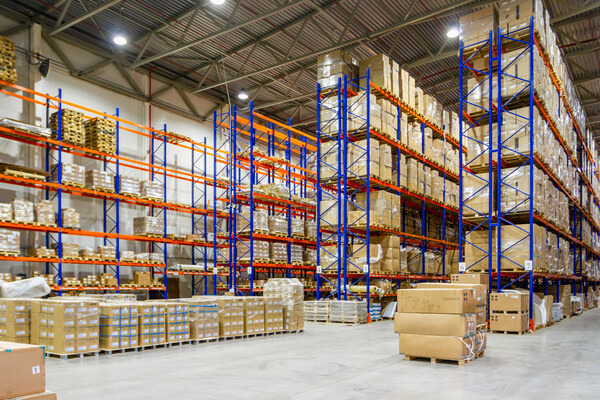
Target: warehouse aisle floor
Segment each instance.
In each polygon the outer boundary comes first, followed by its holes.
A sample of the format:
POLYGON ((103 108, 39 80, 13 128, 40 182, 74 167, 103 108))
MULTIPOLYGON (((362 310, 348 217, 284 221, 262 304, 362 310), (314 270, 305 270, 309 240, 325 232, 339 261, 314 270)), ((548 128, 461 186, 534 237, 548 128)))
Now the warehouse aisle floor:
POLYGON ((393 322, 389 321, 360 326, 342 326, 331 324, 308 324, 304 333, 231 341, 65 361, 47 360, 47 390, 56 391, 60 400, 117 399, 340 399, 374 398, 379 399, 499 399, 598 399, 600 384, 596 376, 600 352, 600 309, 595 309, 530 335, 522 336, 491 335, 485 357, 468 366, 460 367, 454 364, 433 364, 421 361, 406 361, 398 353, 398 338, 393 332, 393 322))

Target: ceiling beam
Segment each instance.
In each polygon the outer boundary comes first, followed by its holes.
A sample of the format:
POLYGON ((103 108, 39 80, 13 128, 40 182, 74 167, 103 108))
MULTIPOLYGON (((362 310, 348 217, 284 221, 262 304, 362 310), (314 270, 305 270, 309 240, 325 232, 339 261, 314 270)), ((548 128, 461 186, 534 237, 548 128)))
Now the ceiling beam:
POLYGON ((123 0, 111 0, 106 3, 102 4, 95 8, 80 16, 75 18, 68 22, 51 30, 49 33, 50 35, 54 35, 61 32, 66 29, 83 21, 121 2, 123 0))
POLYGON ((553 26, 556 24, 567 21, 567 24, 569 19, 579 16, 597 8, 600 8, 600 2, 596 1, 583 7, 580 7, 571 12, 554 17, 550 21, 553 26))
POLYGON ((133 64, 133 67, 138 67, 165 57, 180 51, 203 43, 251 24, 277 14, 309 1, 310 0, 292 0, 286 4, 275 8, 267 12, 258 15, 236 24, 217 31, 197 39, 175 47, 162 53, 143 59, 133 64))
MULTIPOLYGON (((244 79, 298 62, 309 58, 313 58, 320 54, 339 49, 343 49, 353 45, 366 44, 374 41, 383 36, 405 27, 421 23, 437 17, 456 13, 458 9, 464 9, 467 5, 469 9, 475 6, 479 6, 496 2, 493 0, 485 0, 479 1, 467 0, 463 0, 422 14, 407 20, 392 25, 388 27, 353 38, 347 40, 303 55, 293 59, 287 60, 241 75, 195 90, 193 93, 201 92, 218 87, 225 84, 244 79)), ((311 65, 316 63, 312 61, 311 65)))

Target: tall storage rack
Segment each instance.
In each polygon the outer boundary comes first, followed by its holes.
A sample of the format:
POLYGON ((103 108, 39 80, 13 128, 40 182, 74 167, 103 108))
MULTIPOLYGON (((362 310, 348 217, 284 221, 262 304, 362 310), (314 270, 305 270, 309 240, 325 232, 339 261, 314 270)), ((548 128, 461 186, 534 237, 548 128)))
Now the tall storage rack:
MULTIPOLYGON (((549 283, 554 283, 560 289, 561 284, 573 284, 573 295, 586 294, 588 285, 596 286, 596 280, 582 275, 583 263, 588 261, 598 265, 600 253, 597 248, 585 243, 581 223, 586 220, 591 226, 592 243, 598 243, 598 225, 583 205, 584 188, 593 194, 593 203, 600 205, 589 180, 599 176, 584 137, 567 101, 563 87, 558 81, 536 31, 535 19, 532 15, 529 26, 510 32, 490 31, 488 39, 466 45, 460 42, 460 93, 461 145, 479 149, 468 154, 460 165, 460 255, 460 272, 487 271, 490 278, 490 290, 501 292, 511 286, 521 284, 526 286, 530 295, 530 328, 533 329, 533 294, 536 284, 542 285, 547 295, 549 283), (551 273, 539 267, 540 257, 544 257, 535 247, 539 245, 539 228, 546 234, 550 232, 567 241, 572 260, 567 273, 551 273), (576 171, 576 186, 570 190, 539 151, 536 117, 538 113, 550 136, 558 142, 566 157, 558 162, 576 171), (570 148, 558 129, 540 93, 541 88, 535 76, 546 72, 550 75, 559 110, 566 110, 577 135, 576 148, 570 148), (535 176, 541 172, 568 200, 570 223, 562 226, 548 216, 538 200, 540 190, 535 176), (514 65, 521 60, 528 65, 528 74, 515 74, 514 65), (514 177, 528 178, 525 185, 519 185, 514 177), (513 250, 524 244, 527 250, 519 253, 513 250), (474 77, 478 80, 466 88, 468 79, 474 77), (507 83, 513 83, 518 89, 509 91, 507 83), (538 54, 544 65, 533 61, 538 54), (516 201, 509 203, 508 196, 516 197, 516 201), (515 56, 505 55, 511 50, 515 56)), ((558 158, 558 153, 549 153, 548 157, 558 158)), ((560 239, 556 245, 560 249, 560 239)))
POLYGON ((247 116, 235 106, 222 113, 214 112, 214 141, 217 154, 222 154, 226 161, 219 169, 215 158, 214 186, 215 184, 214 205, 215 258, 214 273, 218 275, 214 282, 214 292, 225 290, 240 295, 261 293, 262 289, 255 287, 255 281, 263 277, 267 278, 279 274, 289 277, 314 274, 315 266, 291 261, 291 245, 301 245, 307 248, 315 248, 315 240, 293 236, 291 230, 292 218, 315 220, 315 206, 306 202, 300 202, 295 196, 305 199, 309 198, 308 188, 314 187, 315 180, 309 151, 315 151, 314 138, 292 127, 289 120, 287 125, 261 115, 255 112, 251 101, 247 116), (277 235, 256 227, 255 212, 259 210, 265 211, 271 216, 279 216, 288 220, 287 235, 282 232, 277 235), (267 257, 257 256, 256 243, 286 243, 287 260, 271 260, 267 257), (257 191, 258 185, 280 183, 288 193, 284 197, 276 197, 257 191), (260 124, 256 120, 267 121, 267 126, 260 124), (276 157, 277 152, 283 152, 284 157, 276 157))
POLYGON ((457 243, 447 240, 447 219, 457 223, 458 209, 447 204, 445 196, 439 201, 410 190, 399 182, 402 168, 401 155, 416 159, 428 167, 440 172, 444 178, 458 182, 458 175, 449 171, 445 166, 424 156, 425 148, 411 149, 401 142, 401 121, 399 117, 395 138, 372 128, 370 122, 371 94, 390 102, 397 108, 398 116, 402 112, 420 124, 424 147, 425 128, 431 128, 435 136, 458 147, 458 143, 444 133, 443 128, 434 125, 422 115, 397 98, 373 83, 368 69, 366 76, 351 79, 346 76, 335 85, 330 87, 317 86, 317 135, 319 139, 319 147, 317 151, 318 191, 318 235, 317 299, 329 298, 366 300, 370 310, 371 298, 378 296, 371 286, 372 279, 388 279, 396 281, 399 287, 401 282, 406 280, 431 281, 445 280, 447 251, 458 249, 457 243), (361 263, 363 259, 371 260, 378 257, 371 253, 371 238, 377 235, 399 235, 402 240, 402 246, 412 245, 420 247, 421 266, 409 269, 407 274, 390 274, 379 271, 371 271, 369 262, 361 263), (378 190, 390 192, 401 196, 402 230, 395 230, 385 226, 375 225, 370 221, 370 197, 366 196, 366 204, 362 205, 355 200, 358 193, 370 193, 378 190), (381 180, 371 174, 372 149, 369 138, 391 146, 394 161, 393 168, 396 178, 395 182, 381 180), (427 274, 425 267, 425 252, 434 250, 442 269, 440 273, 427 274), (407 232, 406 221, 409 215, 416 215, 420 234, 407 232), (431 219, 442 219, 442 228, 429 233, 428 226, 431 219), (362 214, 355 219, 362 222, 349 221, 348 214, 353 208, 362 214), (362 115, 356 112, 358 102, 364 102, 367 112, 362 115), (365 165, 363 173, 352 172, 357 162, 361 162, 365 165), (364 249, 366 255, 358 263, 354 256, 364 249), (326 284, 334 288, 330 294, 323 293, 326 284), (337 214, 337 219, 331 220, 331 213, 337 214), (350 126, 349 119, 359 120, 350 126), (356 143, 365 139, 366 145, 356 143), (330 146, 323 145, 332 142, 338 143, 330 146), (351 160, 347 155, 351 153, 355 154, 351 160), (335 243, 341 244, 336 249, 335 243))
POLYGON ((10 92, 2 89, 2 94, 45 108, 48 123, 51 111, 58 111, 59 126, 54 139, 42 137, 29 132, 0 127, 0 138, 39 147, 45 150, 45 171, 51 173, 51 163, 62 164, 63 154, 68 154, 98 161, 102 169, 115 174, 115 191, 99 191, 63 183, 58 166, 58 182, 52 182, 49 177, 44 181, 28 177, 11 175, 4 173, 0 174, 0 183, 27 187, 44 191, 46 199, 53 200, 60 211, 64 195, 102 199, 103 209, 102 232, 63 228, 59 211, 56 226, 44 226, 1 221, 0 228, 46 233, 46 246, 57 243, 57 257, 51 259, 8 254, 0 256, 0 261, 11 261, 46 264, 46 273, 55 275, 56 285, 50 288, 60 296, 64 291, 120 291, 125 290, 154 291, 166 297, 166 279, 168 275, 191 275, 194 280, 194 294, 200 294, 204 282, 204 293, 207 293, 207 281, 214 273, 207 268, 213 241, 192 241, 167 238, 167 213, 174 212, 192 215, 192 233, 204 232, 206 239, 207 213, 207 187, 213 183, 206 176, 206 157, 211 154, 206 142, 199 143, 167 133, 166 127, 161 131, 120 118, 118 108, 113 116, 63 100, 62 90, 54 97, 24 87, 0 81, 0 85, 11 88, 10 92), (67 143, 62 140, 62 113, 65 107, 79 109, 91 115, 86 118, 97 116, 115 121, 116 126, 116 153, 111 154, 67 143), (120 208, 120 204, 132 204, 148 210, 152 214, 159 212, 166 223, 162 237, 149 237, 123 233, 121 226, 123 222, 120 208), (104 245, 116 246, 117 254, 116 260, 66 259, 62 257, 62 246, 66 236, 102 237, 104 245), (163 201, 144 199, 119 193, 119 178, 124 168, 148 172, 151 177, 162 182, 164 191, 163 201), (109 269, 115 273, 119 284, 114 287, 64 287, 63 282, 65 267, 72 264, 103 266, 105 272, 109 269), (120 262, 121 241, 137 241, 160 247, 164 262, 159 263, 120 262), (164 277, 165 286, 145 288, 122 286, 120 267, 149 268, 153 273, 164 277), (151 142, 151 158, 149 163, 120 155, 120 143, 123 132, 144 136, 151 142), (204 264, 204 271, 175 271, 167 269, 167 246, 189 246, 192 250, 193 262, 204 264), (192 205, 168 202, 166 196, 166 177, 192 183, 192 205), (167 162, 170 147, 191 150, 192 172, 170 168, 167 162))

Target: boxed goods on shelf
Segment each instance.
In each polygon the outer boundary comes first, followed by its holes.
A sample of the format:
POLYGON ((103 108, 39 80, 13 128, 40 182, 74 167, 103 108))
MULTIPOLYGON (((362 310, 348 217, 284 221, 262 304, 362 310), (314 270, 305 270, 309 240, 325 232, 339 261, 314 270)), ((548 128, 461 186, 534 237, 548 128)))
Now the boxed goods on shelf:
POLYGON ((557 303, 562 304, 561 309, 563 317, 570 317, 573 313, 571 300, 572 290, 572 285, 568 284, 561 284, 560 288, 555 285, 550 285, 548 288, 548 293, 552 295, 557 303))
POLYGON ((152 281, 151 277, 150 272, 146 271, 134 271, 133 274, 133 283, 141 287, 148 287, 151 285, 152 281))
POLYGON ((97 246, 97 252, 102 260, 116 260, 116 248, 113 246, 97 246))
POLYGON ((159 182, 145 180, 140 182, 140 196, 143 198, 150 199, 158 201, 163 201, 164 192, 163 191, 163 185, 159 182))
POLYGON ((53 204, 50 200, 42 200, 35 204, 35 222, 42 226, 55 226, 55 212, 53 204))
POLYGON ((306 220, 304 222, 304 236, 305 238, 311 240, 309 239, 315 240, 317 236, 316 234, 317 230, 317 225, 316 221, 306 220))
POLYGON ((379 142, 375 139, 369 139, 369 142, 365 139, 354 142, 348 146, 347 153, 347 166, 350 179, 357 177, 361 178, 374 177, 379 177, 380 166, 379 162, 380 146, 379 142), (367 150, 369 154, 367 158, 367 150))
POLYGON ((305 223, 303 219, 297 218, 291 218, 289 222, 290 222, 290 233, 291 237, 298 238, 304 238, 305 223))
POLYGON ((140 181, 138 179, 120 174, 119 177, 119 193, 125 195, 133 197, 141 197, 140 181))
POLYGON ((302 245, 291 244, 290 247, 290 262, 293 263, 300 265, 303 261, 303 249, 302 245))
POLYGON ((474 45, 475 44, 489 39, 490 31, 495 32, 498 25, 498 17, 497 12, 493 6, 490 6, 463 16, 459 19, 460 31, 460 39, 465 47, 474 45))
POLYGON ((44 246, 41 246, 34 249, 29 249, 28 253, 30 257, 43 258, 52 258, 57 256, 56 251, 52 249, 49 249, 44 246))
POLYGON ((58 248, 61 247, 61 258, 79 258, 79 243, 62 242, 62 246, 58 243, 51 243, 51 248, 56 250, 56 253, 58 253, 58 248))
POLYGON ((254 210, 251 217, 249 210, 245 210, 240 214, 236 214, 236 228, 238 233, 246 232, 250 232, 250 222, 252 218, 252 228, 255 233, 268 234, 269 232, 269 216, 265 210, 254 210))
POLYGON ((288 251, 286 243, 282 243, 270 242, 270 258, 271 262, 280 262, 287 263, 288 259, 288 251))
POLYGON ((337 229, 340 219, 344 215, 337 215, 342 213, 340 209, 339 204, 336 200, 324 200, 320 202, 320 216, 322 225, 321 227, 322 229, 331 230, 337 229))
POLYGON ((524 333, 528 331, 529 323, 529 293, 517 293, 510 291, 511 292, 495 293, 490 294, 490 331, 524 333))
POLYGON ((337 50, 326 54, 320 55, 317 60, 317 79, 319 84, 324 88, 336 85, 341 77, 342 81, 345 74, 350 78, 357 77, 358 71, 358 67, 355 60, 351 57, 349 53, 341 50, 337 50))
MULTIPOLYGON (((64 142, 73 144, 79 146, 85 146, 84 114, 73 110, 72 109, 62 108, 60 112, 61 113, 60 130, 61 140, 64 142)), ((54 138, 58 138, 59 128, 59 112, 57 111, 51 115, 50 126, 53 132, 52 137, 54 138)))
POLYGON ((269 231, 270 235, 276 236, 287 237, 288 235, 288 225, 287 220, 283 217, 271 215, 268 216, 269 231))
POLYGON ((18 254, 20 251, 20 231, 12 231, 8 230, 0 229, 0 253, 5 253, 18 254))
POLYGON ((7 222, 12 220, 12 207, 11 203, 0 203, 0 221, 7 221, 7 222))
POLYGON ((65 208, 61 210, 61 227, 63 228, 80 229, 80 217, 79 213, 77 213, 75 209, 71 208, 65 208))
POLYGON ((96 190, 112 192, 116 191, 115 190, 115 175, 111 172, 99 170, 94 169, 86 171, 85 179, 85 183, 86 187, 96 190))
POLYGON ((133 251, 123 250, 121 251, 120 252, 120 261, 123 262, 130 262, 135 260, 135 254, 133 251))
POLYGON ((25 200, 19 199, 13 199, 11 203, 12 209, 12 218, 13 222, 21 223, 30 224, 34 222, 34 210, 33 203, 25 200))
POLYGON ((303 263, 306 265, 316 265, 316 254, 317 254, 315 249, 305 249, 303 252, 303 263))
POLYGON ((164 234, 164 217, 155 217, 145 216, 143 217, 134 217, 133 222, 134 231, 134 235, 144 235, 153 236, 151 235, 162 237, 164 234))
POLYGON ((333 177, 336 177, 338 174, 340 159, 338 157, 338 152, 340 148, 338 141, 329 141, 321 144, 321 152, 320 173, 320 177, 321 181, 326 181, 333 177))
POLYGON ((118 285, 118 279, 109 273, 102 273, 100 276, 100 285, 104 287, 117 287, 118 285))
POLYGON ((63 162, 59 165, 54 163, 51 167, 52 174, 51 177, 52 181, 59 182, 58 172, 60 167, 61 180, 60 183, 72 186, 84 187, 85 183, 85 167, 79 165, 68 163, 63 162))
MULTIPOLYGON (((5 342, 0 342, 0 399, 15 399, 30 395, 45 392, 46 379, 45 360, 45 354, 43 346, 36 346, 25 344, 5 342)), ((56 399, 55 396, 47 399, 56 399)))

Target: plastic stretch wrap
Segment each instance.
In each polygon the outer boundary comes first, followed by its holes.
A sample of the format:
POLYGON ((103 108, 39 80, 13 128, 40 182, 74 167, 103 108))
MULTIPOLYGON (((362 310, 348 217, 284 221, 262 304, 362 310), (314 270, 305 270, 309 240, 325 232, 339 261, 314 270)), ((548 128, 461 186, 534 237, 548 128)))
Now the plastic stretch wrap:
POLYGON ((261 185, 262 191, 268 196, 277 198, 290 199, 290 190, 284 184, 280 183, 268 183, 270 184, 261 185))
POLYGON ((135 253, 132 251, 123 251, 123 249, 120 253, 120 261, 131 261, 135 260, 135 253))
POLYGON ((10 221, 12 218, 12 207, 11 203, 0 203, 0 221, 10 221))
POLYGON ((270 278, 265 284, 263 290, 264 297, 281 297, 284 305, 295 305, 304 303, 304 285, 296 278, 270 278))
POLYGON ((287 237, 288 231, 287 221, 285 218, 277 216, 270 215, 268 216, 269 230, 270 234, 273 235, 283 236, 287 237))
POLYGON ((80 228, 80 217, 79 213, 77 213, 75 209, 71 208, 66 208, 61 210, 61 219, 63 228, 80 228))
POLYGON ((104 259, 116 259, 116 248, 113 246, 97 246, 97 253, 99 253, 101 258, 104 259))
POLYGON ((119 175, 119 194, 127 194, 137 196, 141 195, 140 185, 140 181, 135 178, 123 175, 119 175))
POLYGON ((147 263, 150 259, 150 253, 139 253, 135 254, 135 260, 142 261, 146 261, 147 263))
MULTIPOLYGON (((269 233, 269 228, 268 215, 265 210, 254 210, 252 217, 253 218, 252 223, 254 232, 259 233, 269 233)), ((244 210, 240 215, 236 215, 236 228, 238 233, 246 232, 250 232, 250 222, 251 216, 249 210, 244 210)))
POLYGON ((306 220, 305 222, 304 220, 304 236, 307 238, 316 238, 317 226, 317 222, 315 221, 306 220))
MULTIPOLYGON (((75 243, 63 242, 62 245, 62 258, 75 258, 79 256, 79 244, 75 243)), ((57 247, 58 243, 53 243, 52 245, 53 249, 57 247)))
POLYGON ((152 181, 145 180, 140 183, 141 191, 141 197, 146 198, 150 198, 163 199, 164 192, 163 191, 163 187, 161 183, 152 181))
POLYGON ((305 249, 303 253, 303 260, 305 263, 309 263, 316 264, 316 254, 317 254, 315 249, 305 249))
POLYGON ((55 221, 55 210, 53 204, 50 200, 43 200, 35 204, 35 213, 36 223, 45 226, 54 225, 55 221))
MULTIPOLYGON (((352 132, 360 129, 364 129, 366 125, 367 113, 367 99, 364 93, 349 100, 347 116, 348 132, 352 132)), ((370 123, 372 129, 381 130, 381 108, 379 104, 377 104, 375 95, 371 92, 369 106, 370 110, 370 123)))
MULTIPOLYGON (((62 183, 79 185, 84 186, 85 184, 85 168, 82 166, 69 163, 61 162, 61 173, 62 183)), ((58 168, 57 164, 51 165, 52 177, 52 181, 58 182, 58 168)))
POLYGON ((380 154, 379 143, 376 139, 370 139, 368 142, 364 139, 355 142, 349 146, 347 154, 348 159, 347 161, 349 174, 354 176, 363 177, 367 177, 367 165, 369 165, 369 172, 371 176, 378 176, 380 171, 379 158, 380 154), (369 153, 367 158, 367 152, 369 153))
POLYGON ((163 255, 158 253, 149 253, 148 256, 149 261, 155 263, 163 263, 164 261, 163 255))
POLYGON ((290 244, 290 261, 293 262, 302 263, 303 261, 303 249, 301 245, 290 244))
POLYGON ((100 190, 115 191, 115 175, 107 171, 97 170, 93 169, 86 172, 86 187, 94 189, 100 190))
POLYGON ((280 243, 272 242, 270 245, 270 260, 273 262, 286 262, 287 264, 288 258, 288 251, 286 243, 280 243))
POLYGON ((8 118, 2 118, 0 121, 0 126, 11 129, 30 133, 48 138, 50 138, 51 134, 51 128, 44 128, 34 125, 25 123, 8 118))
POLYGON ((33 203, 25 200, 19 199, 14 199, 11 203, 13 212, 12 219, 15 221, 26 223, 34 223, 34 212, 33 203))
POLYGON ((34 278, 24 279, 19 281, 7 282, 3 282, 0 287, 0 297, 7 298, 35 298, 44 296, 50 293, 50 288, 43 277, 35 277, 34 278))
POLYGON ((304 237, 305 231, 305 221, 299 218, 293 218, 290 220, 291 228, 291 235, 296 236, 304 237))
POLYGON ((164 219, 161 217, 154 217, 147 216, 143 217, 134 217, 133 224, 134 222, 134 235, 140 235, 149 234, 162 236, 164 233, 164 219))

